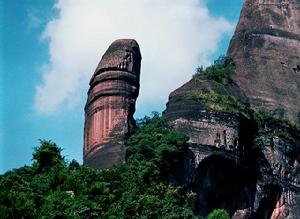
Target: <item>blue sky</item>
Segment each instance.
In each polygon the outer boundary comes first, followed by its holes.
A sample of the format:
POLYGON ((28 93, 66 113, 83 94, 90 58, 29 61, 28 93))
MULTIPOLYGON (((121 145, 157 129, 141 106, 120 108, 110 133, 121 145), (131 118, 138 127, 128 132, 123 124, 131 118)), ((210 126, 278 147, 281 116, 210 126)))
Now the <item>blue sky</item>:
POLYGON ((119 37, 135 37, 140 44, 143 56, 141 78, 141 95, 138 100, 137 109, 135 116, 139 118, 155 110, 160 112, 164 109, 167 98, 167 94, 191 77, 198 63, 207 65, 220 55, 225 53, 240 12, 242 0, 204 0, 197 3, 196 0, 153 1, 151 8, 145 3, 134 4, 137 8, 123 6, 118 4, 118 0, 109 1, 105 0, 88 1, 90 5, 79 5, 84 4, 82 0, 74 1, 63 0, 58 2, 53 0, 42 1, 32 0, 5 0, 0 2, 0 46, 1 50, 0 63, 1 76, 0 81, 1 88, 0 93, 0 173, 31 163, 33 148, 39 144, 38 139, 52 140, 64 149, 63 153, 68 160, 75 159, 82 163, 83 122, 84 118, 83 108, 86 100, 87 82, 101 57, 111 41, 119 37), (118 15, 121 21, 128 18, 128 22, 114 29, 118 22, 118 15), (146 18, 153 15, 153 19, 146 18), (87 30, 85 20, 89 26, 87 30), (183 61, 178 63, 177 58, 183 61))

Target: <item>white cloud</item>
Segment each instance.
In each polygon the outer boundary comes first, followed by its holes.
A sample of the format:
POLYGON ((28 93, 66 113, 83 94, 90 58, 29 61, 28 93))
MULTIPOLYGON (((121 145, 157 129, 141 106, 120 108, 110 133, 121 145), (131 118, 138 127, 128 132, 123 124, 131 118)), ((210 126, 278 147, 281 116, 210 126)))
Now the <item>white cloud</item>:
POLYGON ((211 17, 207 8, 198 0, 71 0, 60 0, 55 6, 59 13, 58 17, 48 22, 47 26, 42 36, 43 40, 49 40, 49 51, 50 59, 48 64, 43 69, 43 82, 36 87, 35 109, 41 113, 52 113, 65 106, 74 107, 84 100, 88 83, 101 57, 112 41, 119 38, 135 38, 140 45, 143 58, 142 62, 139 104, 143 105, 157 102, 166 101, 170 92, 190 79, 198 63, 209 64, 208 56, 215 51, 224 33, 231 32, 234 26, 224 19, 211 17))

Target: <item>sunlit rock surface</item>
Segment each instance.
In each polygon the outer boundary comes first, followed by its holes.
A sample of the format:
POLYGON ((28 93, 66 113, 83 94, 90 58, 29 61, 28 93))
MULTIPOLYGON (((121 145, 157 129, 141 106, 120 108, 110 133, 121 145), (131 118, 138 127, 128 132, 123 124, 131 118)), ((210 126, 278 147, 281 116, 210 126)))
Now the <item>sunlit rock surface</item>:
POLYGON ((232 57, 236 63, 236 73, 233 79, 245 93, 249 99, 252 108, 274 110, 278 115, 296 122, 300 123, 300 0, 245 0, 239 21, 236 30, 229 46, 228 55, 232 57))
POLYGON ((87 102, 85 108, 84 146, 84 163, 92 167, 99 168, 107 168, 115 164, 125 162, 125 152, 124 143, 127 136, 135 125, 133 115, 135 111, 135 104, 139 91, 140 68, 141 64, 141 56, 139 46, 135 40, 129 39, 121 39, 113 42, 103 56, 94 73, 91 79, 87 102))

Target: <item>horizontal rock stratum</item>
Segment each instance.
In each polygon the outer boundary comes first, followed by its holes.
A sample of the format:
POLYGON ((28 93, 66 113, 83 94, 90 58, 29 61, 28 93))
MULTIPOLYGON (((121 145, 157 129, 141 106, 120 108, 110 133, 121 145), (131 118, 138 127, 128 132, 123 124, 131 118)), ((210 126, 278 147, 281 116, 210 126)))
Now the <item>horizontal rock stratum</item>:
POLYGON ((265 109, 274 111, 279 117, 283 117, 295 122, 300 122, 300 0, 245 0, 239 21, 234 35, 229 46, 228 55, 232 57, 236 63, 236 73, 233 77, 235 81, 248 97, 253 109, 265 109))
POLYGON ((132 39, 121 39, 113 42, 103 56, 94 73, 90 81, 90 88, 88 92, 88 97, 85 110, 84 145, 83 156, 84 154, 84 163, 95 168, 107 168, 115 164, 125 162, 125 139, 135 125, 135 121, 133 117, 135 110, 135 104, 139 91, 139 86, 141 59, 140 49, 138 43, 132 39))

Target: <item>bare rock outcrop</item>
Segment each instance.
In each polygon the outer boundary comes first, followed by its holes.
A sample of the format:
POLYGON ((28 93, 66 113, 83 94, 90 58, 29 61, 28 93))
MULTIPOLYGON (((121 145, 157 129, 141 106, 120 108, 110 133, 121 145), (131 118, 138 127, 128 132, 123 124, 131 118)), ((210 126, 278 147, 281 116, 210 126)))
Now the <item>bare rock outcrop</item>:
POLYGON ((240 19, 228 50, 228 55, 234 59, 236 64, 236 74, 232 77, 235 81, 248 97, 252 108, 271 110, 277 113, 281 117, 300 123, 300 0, 245 0, 241 13, 240 19))
POLYGON ((103 56, 96 69, 90 81, 90 88, 88 92, 88 97, 85 110, 84 145, 84 163, 95 168, 107 168, 115 164, 125 162, 125 150, 124 145, 126 137, 135 125, 133 115, 135 111, 135 104, 139 91, 140 68, 141 64, 141 56, 139 46, 135 40, 129 39, 121 39, 113 42, 103 56))

